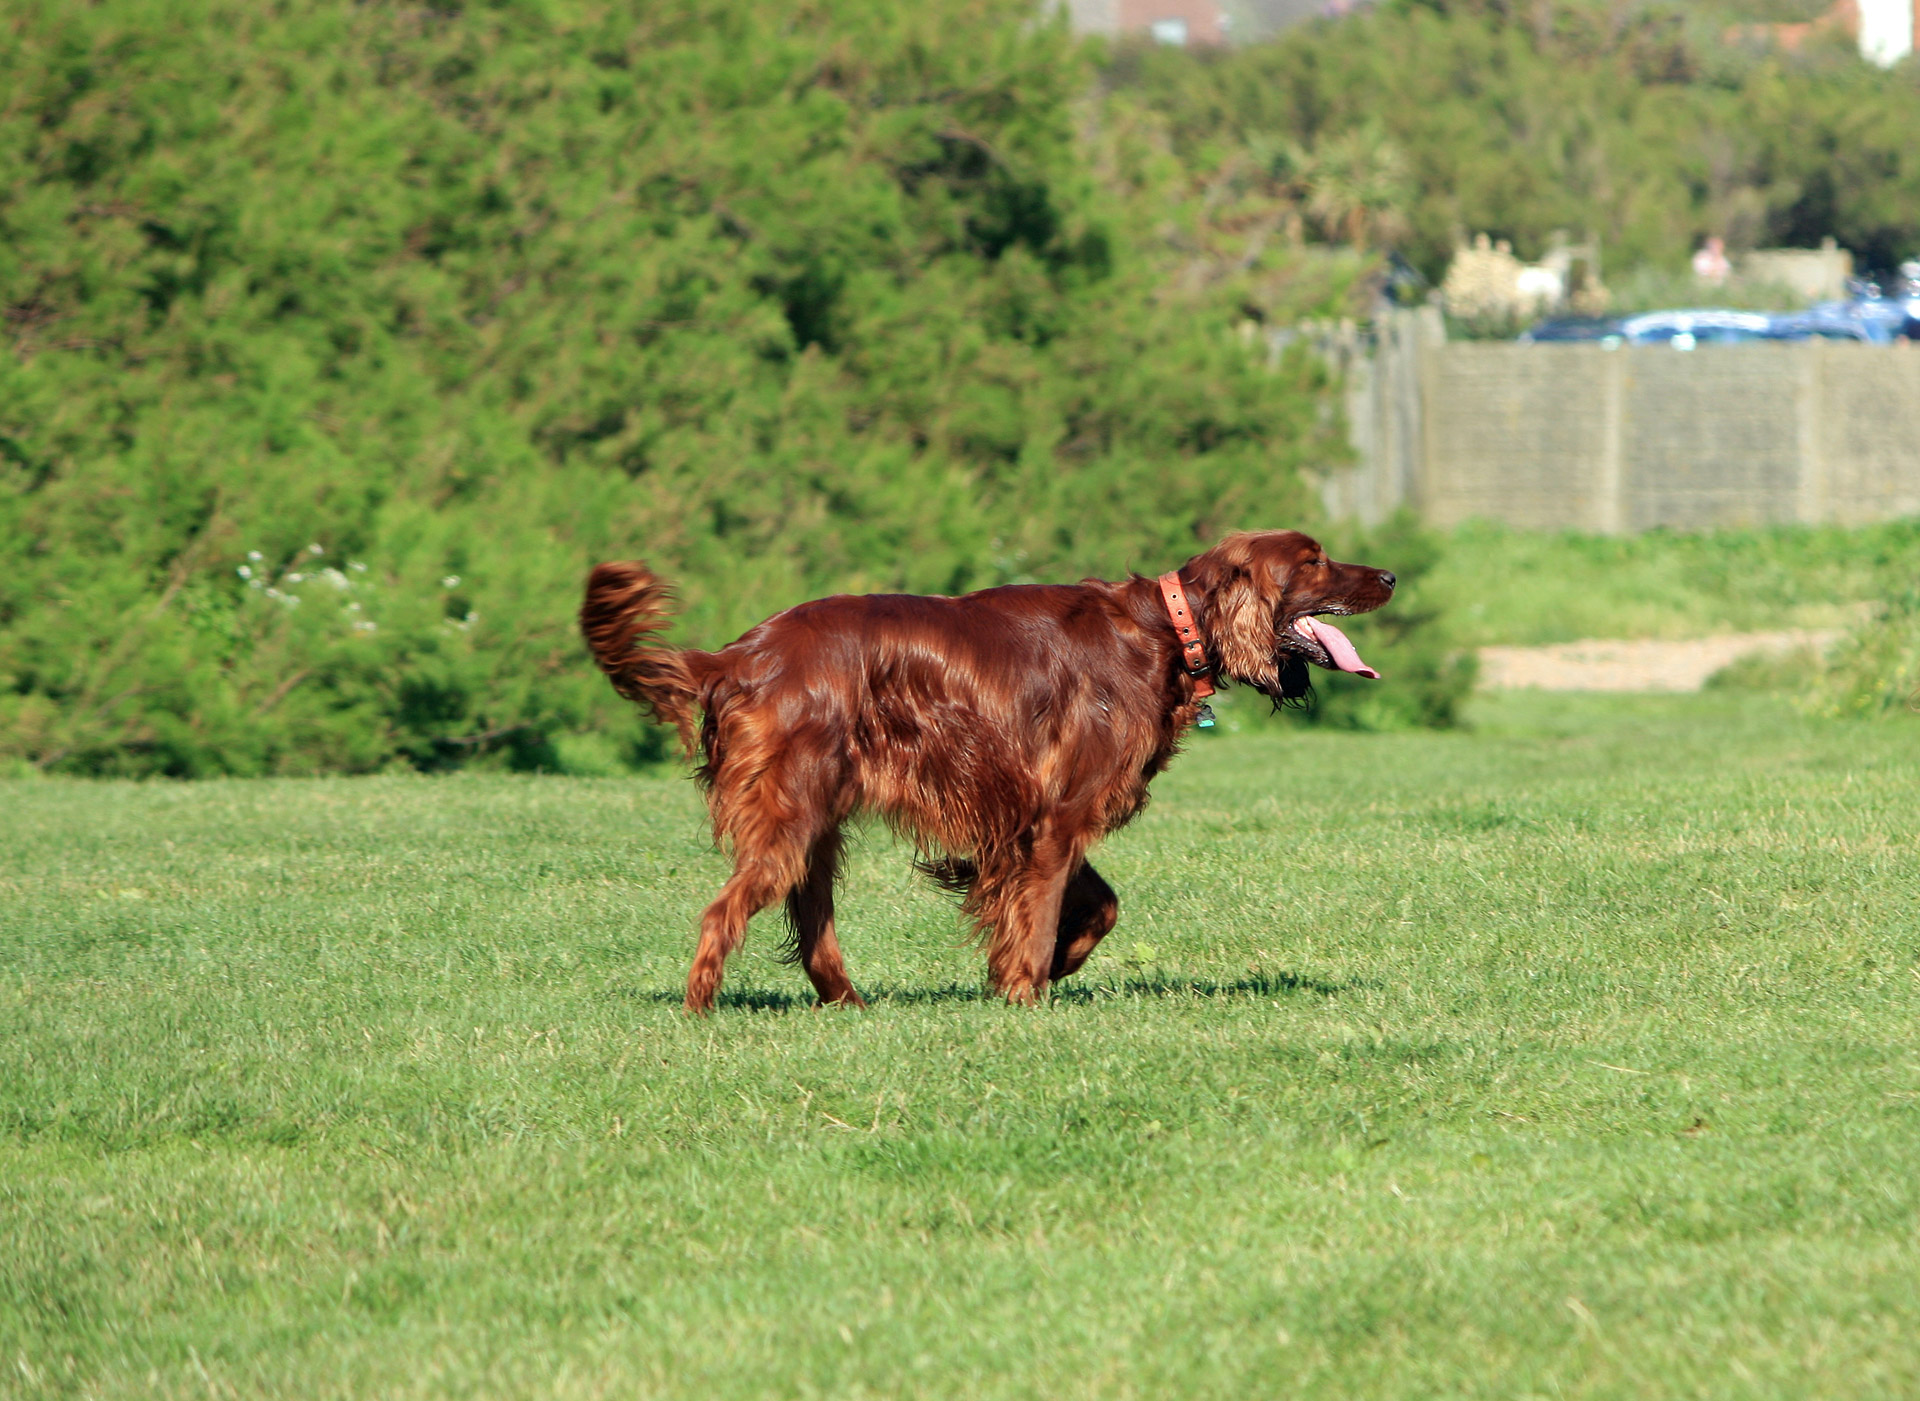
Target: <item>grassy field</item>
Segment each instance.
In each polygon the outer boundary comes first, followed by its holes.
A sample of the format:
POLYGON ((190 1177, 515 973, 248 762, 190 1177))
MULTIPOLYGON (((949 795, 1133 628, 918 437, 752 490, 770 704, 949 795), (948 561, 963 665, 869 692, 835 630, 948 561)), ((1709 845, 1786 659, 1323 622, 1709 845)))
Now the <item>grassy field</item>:
POLYGON ((872 1010, 815 1012, 759 927, 714 1018, 690 1023, 677 1010, 693 918, 721 875, 684 782, 483 777, 133 785, 13 782, 0 803, 0 1393, 24 1396, 1885 1397, 1920 1394, 1920 875, 1913 726, 1817 723, 1764 696, 1521 698, 1480 701, 1470 733, 1371 736, 1277 731, 1206 739, 1159 784, 1155 807, 1102 858, 1124 910, 1105 952, 1048 1007, 1018 1011, 985 999, 950 907, 909 880, 902 853, 878 833, 862 842, 841 907, 849 961, 872 1010))
POLYGON ((1693 534, 1663 531, 1617 536, 1530 532, 1478 521, 1443 534, 1444 550, 1422 596, 1446 612, 1452 633, 1465 645, 1558 643, 1589 638, 1688 638, 1724 631, 1849 627, 1860 621, 1860 605, 1886 600, 1920 579, 1920 517, 1855 528, 1783 526, 1693 534))

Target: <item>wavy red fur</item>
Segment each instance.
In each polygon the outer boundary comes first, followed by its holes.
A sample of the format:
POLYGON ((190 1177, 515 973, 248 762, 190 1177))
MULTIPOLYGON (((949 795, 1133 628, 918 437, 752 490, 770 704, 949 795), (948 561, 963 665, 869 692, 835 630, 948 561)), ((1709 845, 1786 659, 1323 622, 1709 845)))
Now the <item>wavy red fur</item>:
MULTIPOLYGON (((926 852, 922 867, 958 894, 984 939, 991 982, 1011 1000, 1030 1001, 1081 966, 1118 919, 1115 893, 1085 859, 1090 846, 1137 815, 1199 708, 1156 580, 1005 586, 955 598, 903 595, 841 596, 805 603, 767 620, 716 653, 674 649, 661 641, 669 590, 643 564, 601 564, 591 573, 580 620, 591 651, 617 690, 677 729, 692 752, 695 712, 715 839, 733 850, 734 872, 705 914, 685 1000, 690 1011, 710 1010, 728 957, 754 913, 784 899, 798 960, 823 1000, 859 1003, 835 938, 832 904, 844 823, 857 813, 876 813, 926 852)), ((1294 531, 1237 534, 1183 565, 1180 575, 1220 681, 1248 684, 1278 700, 1304 691, 1304 662, 1331 663, 1290 625, 1301 615, 1368 612, 1392 595, 1392 574, 1328 560, 1316 542, 1294 531)))

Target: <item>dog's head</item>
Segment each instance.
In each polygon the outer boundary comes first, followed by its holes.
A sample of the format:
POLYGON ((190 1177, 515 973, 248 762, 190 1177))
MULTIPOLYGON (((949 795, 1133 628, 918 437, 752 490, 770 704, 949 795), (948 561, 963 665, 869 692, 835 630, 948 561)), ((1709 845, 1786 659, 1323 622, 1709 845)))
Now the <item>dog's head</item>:
POLYGON ((1395 585, 1394 573, 1369 566, 1331 561, 1317 541, 1297 531, 1238 532, 1187 563, 1181 571, 1199 597, 1209 649, 1221 672, 1229 679, 1249 685, 1278 702, 1304 696, 1310 686, 1308 664, 1378 679, 1338 628, 1315 619, 1369 612, 1389 602, 1395 585))

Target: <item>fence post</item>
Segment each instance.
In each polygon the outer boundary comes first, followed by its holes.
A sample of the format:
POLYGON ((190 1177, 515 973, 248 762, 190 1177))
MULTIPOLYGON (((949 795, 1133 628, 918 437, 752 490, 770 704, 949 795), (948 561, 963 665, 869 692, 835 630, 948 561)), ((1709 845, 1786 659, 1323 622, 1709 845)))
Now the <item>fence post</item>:
POLYGON ((1591 527, 1599 534, 1619 534, 1627 530, 1628 518, 1622 457, 1624 433, 1625 383, 1630 356, 1624 344, 1609 349, 1599 348, 1603 369, 1600 377, 1602 430, 1600 450, 1597 456, 1593 498, 1594 518, 1591 527))
POLYGON ((1830 508, 1827 465, 1822 447, 1821 401, 1826 355, 1825 343, 1817 337, 1789 349, 1800 358, 1796 383, 1797 468, 1795 518, 1801 524, 1818 524, 1827 520, 1830 508))
POLYGON ((1428 350, 1446 343, 1445 323, 1439 308, 1430 304, 1397 313, 1395 338, 1400 368, 1391 408, 1397 420, 1396 455, 1393 463, 1396 505, 1404 504, 1418 511, 1426 509, 1430 498, 1423 494, 1427 440, 1422 387, 1428 350))

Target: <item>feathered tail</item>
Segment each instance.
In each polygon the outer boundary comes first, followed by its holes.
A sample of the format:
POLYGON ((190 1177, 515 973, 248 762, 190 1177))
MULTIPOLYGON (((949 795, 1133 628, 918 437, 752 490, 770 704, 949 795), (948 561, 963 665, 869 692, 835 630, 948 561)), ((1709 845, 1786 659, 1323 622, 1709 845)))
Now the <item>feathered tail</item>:
POLYGON ((689 660, 706 654, 691 653, 663 644, 658 637, 668 621, 672 590, 643 565, 632 561, 599 564, 590 572, 580 616, 581 631, 596 661, 619 694, 649 709, 656 719, 675 728, 689 757, 693 754, 698 683, 689 660))

